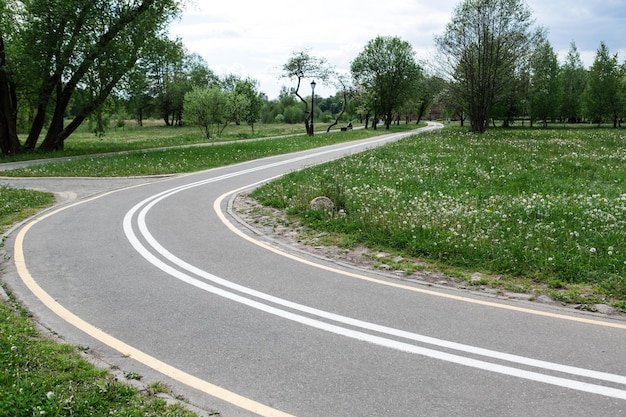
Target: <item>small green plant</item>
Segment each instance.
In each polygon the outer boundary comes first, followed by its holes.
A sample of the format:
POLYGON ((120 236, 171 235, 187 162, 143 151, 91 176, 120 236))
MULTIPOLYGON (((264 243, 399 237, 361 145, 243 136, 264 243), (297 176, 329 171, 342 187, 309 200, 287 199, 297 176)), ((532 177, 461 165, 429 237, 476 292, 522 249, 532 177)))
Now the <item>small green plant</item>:
POLYGON ((144 377, 143 376, 137 373, 133 372, 126 372, 125 374, 125 378, 129 380, 140 380, 144 377))
POLYGON ((149 395, 153 396, 158 394, 169 393, 170 391, 169 387, 165 384, 161 382, 156 382, 149 384, 147 387, 147 391, 149 395))

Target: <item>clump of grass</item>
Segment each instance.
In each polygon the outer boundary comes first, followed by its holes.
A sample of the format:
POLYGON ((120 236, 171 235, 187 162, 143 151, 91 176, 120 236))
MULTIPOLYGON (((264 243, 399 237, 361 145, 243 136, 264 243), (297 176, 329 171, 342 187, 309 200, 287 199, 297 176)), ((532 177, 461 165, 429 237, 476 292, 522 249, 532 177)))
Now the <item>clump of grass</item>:
POLYGON ((34 214, 43 208, 50 206, 54 203, 54 198, 53 194, 23 189, 17 189, 0 185, 0 233, 4 232, 9 226, 34 214))
POLYGON ((352 235, 354 241, 373 247, 383 247, 445 265, 513 277, 526 277, 536 282, 561 287, 574 284, 591 285, 596 292, 619 307, 626 298, 626 194, 623 185, 626 181, 626 137, 620 130, 568 130, 496 129, 482 136, 452 128, 406 140, 289 175, 257 190, 251 195, 265 204, 271 204, 300 216, 303 223, 320 230, 352 235), (329 190, 340 190, 342 214, 312 214, 305 203, 329 190))

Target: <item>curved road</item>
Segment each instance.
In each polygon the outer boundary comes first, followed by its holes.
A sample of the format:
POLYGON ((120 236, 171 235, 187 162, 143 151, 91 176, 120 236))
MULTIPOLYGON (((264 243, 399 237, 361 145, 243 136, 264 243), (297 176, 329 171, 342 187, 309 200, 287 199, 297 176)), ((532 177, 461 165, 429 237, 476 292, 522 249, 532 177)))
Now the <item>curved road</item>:
POLYGON ((387 136, 270 158, 157 181, 78 199, 41 214, 12 233, 6 246, 13 249, 15 263, 5 276, 10 286, 44 324, 73 344, 87 346, 109 363, 170 385, 200 407, 220 410, 223 416, 542 416, 626 416, 626 322, 597 315, 579 313, 518 301, 507 301, 453 290, 439 289, 355 270, 276 248, 237 223, 228 213, 229 200, 236 192, 289 171, 398 139, 401 135, 387 136))

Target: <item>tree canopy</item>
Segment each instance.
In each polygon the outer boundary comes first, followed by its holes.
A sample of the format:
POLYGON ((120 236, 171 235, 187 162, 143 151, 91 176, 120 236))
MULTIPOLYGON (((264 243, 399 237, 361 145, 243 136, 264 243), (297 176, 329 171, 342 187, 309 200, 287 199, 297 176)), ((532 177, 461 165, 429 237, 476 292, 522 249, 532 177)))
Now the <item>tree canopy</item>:
POLYGON ((304 80, 310 79, 317 82, 326 82, 329 78, 331 71, 330 67, 325 59, 316 57, 309 54, 308 50, 301 50, 294 53, 283 66, 282 78, 286 78, 296 82, 296 86, 291 92, 300 100, 304 107, 305 116, 304 121, 306 132, 312 134, 310 127, 310 122, 313 115, 314 109, 309 110, 309 105, 306 99, 301 95, 300 88, 304 80))
POLYGON ((132 69, 150 41, 163 36, 165 27, 181 10, 181 0, 89 0, 67 0, 59 3, 42 0, 19 1, 5 0, 0 3, 0 120, 0 144, 4 154, 17 153, 22 146, 16 134, 19 112, 32 114, 28 119, 28 136, 23 146, 28 149, 35 148, 43 131, 47 134, 39 147, 44 150, 62 149, 65 141, 85 119, 102 105, 123 76, 132 69), (75 93, 80 90, 85 93, 81 107, 72 121, 65 125, 64 117, 75 93))
POLYGON ((588 75, 588 87, 585 91, 583 98, 587 111, 591 118, 598 123, 602 123, 605 117, 610 117, 613 122, 613 126, 617 127, 620 114, 624 109, 624 75, 620 74, 621 69, 618 63, 618 54, 612 55, 604 42, 601 42, 588 75))
POLYGON ((463 107, 467 110, 473 131, 486 132, 494 106, 506 98, 509 90, 514 84, 517 70, 527 61, 542 33, 532 29, 533 22, 531 11, 522 0, 465 0, 456 7, 443 35, 436 37, 435 41, 443 56, 441 62, 443 71, 452 81, 451 85, 455 96, 463 103, 463 107))
POLYGON ((423 73, 415 58, 415 52, 409 43, 397 37, 388 37, 378 36, 367 44, 351 64, 351 71, 355 84, 363 87, 368 90, 377 104, 377 113, 385 116, 386 129, 391 125, 393 111, 400 111, 401 106, 410 98, 418 95, 423 79, 423 73))

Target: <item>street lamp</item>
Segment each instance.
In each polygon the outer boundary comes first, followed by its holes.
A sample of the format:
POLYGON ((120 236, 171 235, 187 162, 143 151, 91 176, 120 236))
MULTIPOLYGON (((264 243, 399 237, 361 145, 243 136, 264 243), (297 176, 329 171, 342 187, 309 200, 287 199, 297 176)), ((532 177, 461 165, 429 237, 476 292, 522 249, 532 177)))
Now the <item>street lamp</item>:
POLYGON ((374 116, 373 127, 375 131, 377 128, 377 97, 374 97, 374 116))
POLYGON ((314 134, 314 91, 316 84, 314 80, 310 83, 312 90, 312 102, 311 115, 310 134, 312 137, 314 134))

